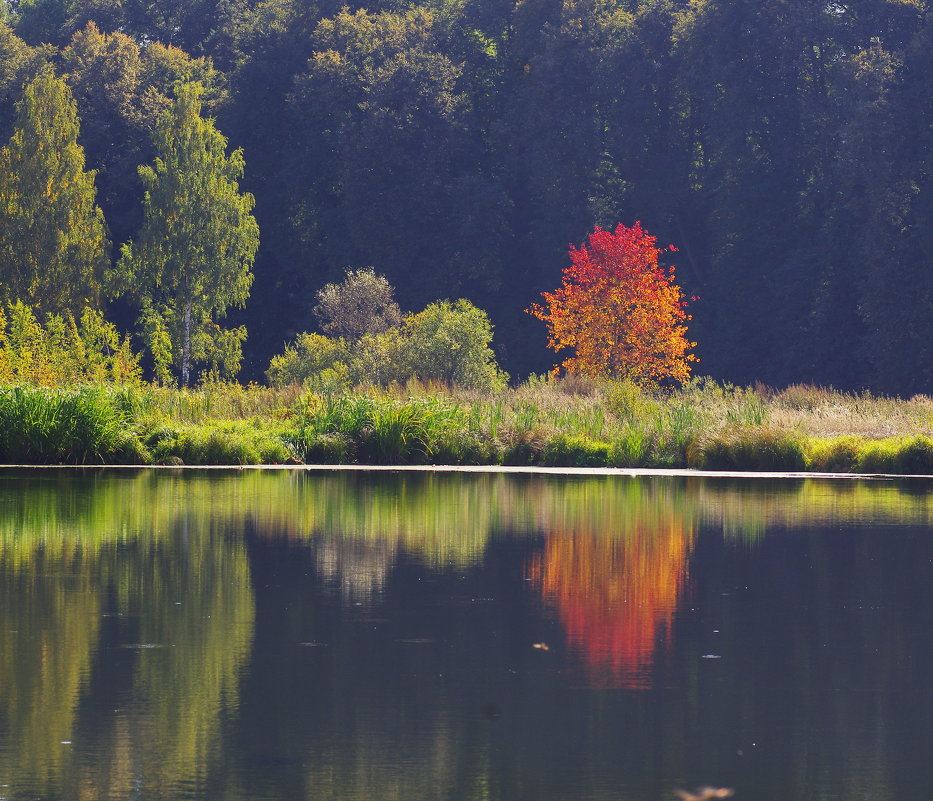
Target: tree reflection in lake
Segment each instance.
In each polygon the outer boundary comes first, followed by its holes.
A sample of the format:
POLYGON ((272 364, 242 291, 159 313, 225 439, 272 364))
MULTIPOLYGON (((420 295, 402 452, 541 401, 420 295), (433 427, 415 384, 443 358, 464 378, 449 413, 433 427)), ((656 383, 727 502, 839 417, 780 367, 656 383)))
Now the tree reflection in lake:
POLYGON ((161 497, 158 511, 136 494, 137 483, 106 482, 89 493, 86 481, 67 476, 55 482, 31 477, 24 488, 4 486, 1 498, 5 512, 0 530, 0 712, 7 738, 0 750, 0 768, 6 784, 44 795, 90 800, 153 797, 174 786, 203 785, 218 756, 220 724, 224 710, 236 707, 240 672, 251 645, 254 608, 245 544, 180 498, 161 497), (77 719, 82 700, 91 689, 101 694, 106 709, 95 709, 92 729, 80 726, 77 719))
POLYGON ((573 652, 585 665, 585 684, 600 688, 649 689, 653 683, 652 671, 656 655, 669 653, 675 612, 687 585, 689 556, 696 529, 680 498, 629 493, 628 506, 630 518, 621 529, 598 530, 582 521, 584 528, 548 532, 543 552, 532 557, 528 572, 549 607, 555 609, 573 652))
POLYGON ((213 801, 365 801, 370 799, 528 801, 670 801, 674 787, 735 786, 737 799, 888 798, 918 795, 933 779, 928 753, 933 751, 933 502, 925 484, 805 481, 743 483, 724 480, 423 474, 322 474, 280 471, 89 471, 0 472, 0 785, 5 799, 209 799, 213 801))

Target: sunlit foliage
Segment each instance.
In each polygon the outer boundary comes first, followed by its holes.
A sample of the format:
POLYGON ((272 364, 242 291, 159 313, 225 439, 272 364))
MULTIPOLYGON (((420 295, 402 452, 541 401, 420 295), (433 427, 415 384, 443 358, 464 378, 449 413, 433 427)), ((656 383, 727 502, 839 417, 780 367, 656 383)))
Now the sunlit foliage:
POLYGON ((189 385, 198 365, 204 365, 215 376, 234 376, 239 369, 246 332, 243 326, 226 329, 217 324, 231 307, 244 307, 253 279, 251 268, 259 242, 258 226, 252 214, 253 196, 238 187, 245 166, 242 149, 226 154, 227 141, 210 119, 201 118, 201 86, 194 84, 180 84, 172 108, 163 115, 154 137, 158 157, 152 165, 139 168, 146 190, 143 227, 132 243, 124 244, 119 264, 119 288, 134 297, 142 309, 141 321, 155 364, 157 376, 163 383, 177 377, 183 386, 189 385))
POLYGON ((85 307, 97 308, 105 275, 109 269, 109 244, 103 215, 96 203, 95 171, 86 171, 84 150, 78 143, 77 106, 66 83, 47 71, 29 83, 19 104, 17 124, 9 144, 0 151, 0 294, 7 303, 20 299, 43 313, 70 313, 78 317, 85 307))
POLYGON ((105 320, 101 312, 87 308, 77 320, 69 312, 63 315, 51 314, 41 323, 29 306, 17 301, 4 308, 0 305, 0 383, 27 383, 46 386, 56 386, 85 382, 126 384, 140 382, 141 376, 138 354, 133 352, 129 338, 120 336, 115 326, 105 320))
POLYGON ((674 267, 665 269, 659 265, 659 256, 664 252, 655 246, 656 240, 637 223, 629 228, 620 223, 612 233, 597 227, 585 245, 569 249, 571 264, 565 268, 562 287, 543 294, 545 306, 534 304, 529 311, 548 325, 548 346, 558 351, 572 347, 575 353, 562 363, 567 372, 627 379, 643 384, 653 384, 665 379, 684 381, 690 376, 690 363, 696 359, 689 351, 695 344, 686 339, 686 322, 690 319, 680 287, 674 283, 674 267))

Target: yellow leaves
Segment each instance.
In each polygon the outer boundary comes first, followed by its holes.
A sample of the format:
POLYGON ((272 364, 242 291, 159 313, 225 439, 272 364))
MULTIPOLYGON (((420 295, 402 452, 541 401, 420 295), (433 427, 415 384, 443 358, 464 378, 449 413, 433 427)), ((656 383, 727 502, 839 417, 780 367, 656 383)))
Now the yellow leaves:
POLYGON ((0 380, 22 382, 45 386, 54 386, 77 381, 112 381, 118 383, 130 383, 140 380, 139 356, 132 352, 128 337, 122 340, 113 325, 105 321, 99 311, 85 309, 79 322, 70 316, 48 315, 45 325, 40 324, 32 308, 17 301, 9 306, 8 315, 0 311, 0 380))

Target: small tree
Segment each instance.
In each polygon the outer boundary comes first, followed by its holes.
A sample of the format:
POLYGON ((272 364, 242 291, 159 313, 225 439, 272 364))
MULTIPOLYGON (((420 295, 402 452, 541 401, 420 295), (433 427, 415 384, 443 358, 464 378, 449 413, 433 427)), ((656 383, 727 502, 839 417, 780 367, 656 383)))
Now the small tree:
POLYGON ((9 144, 0 151, 0 292, 7 303, 20 300, 42 314, 71 314, 79 318, 84 307, 97 307, 104 273, 109 264, 109 245, 103 215, 96 203, 95 171, 85 171, 85 153, 77 141, 79 127, 76 104, 66 83, 46 71, 29 83, 17 108, 17 124, 9 144))
POLYGON ((401 311, 394 299, 394 290, 385 277, 376 274, 372 268, 356 270, 348 269, 343 282, 326 284, 316 295, 318 303, 312 311, 325 333, 358 341, 364 334, 380 334, 401 322, 401 311))
POLYGON ((571 264, 564 271, 562 286, 553 292, 542 292, 546 305, 535 304, 527 311, 548 325, 548 346, 556 351, 573 347, 575 354, 564 361, 563 366, 568 372, 586 375, 622 378, 649 385, 668 378, 684 382, 690 375, 690 363, 697 359, 689 350, 696 345, 686 338, 686 322, 690 320, 681 290, 674 282, 674 267, 666 269, 659 265, 659 257, 664 251, 655 246, 656 238, 650 235, 636 222, 632 228, 619 224, 613 233, 597 227, 583 246, 569 249, 571 264))
POLYGON ((259 243, 258 226, 252 214, 253 196, 238 189, 244 168, 242 149, 226 155, 227 139, 215 128, 212 120, 201 118, 200 85, 180 84, 172 107, 164 116, 154 136, 158 156, 153 165, 139 168, 145 190, 143 227, 134 243, 123 245, 119 268, 121 289, 136 295, 143 309, 143 329, 148 332, 157 374, 166 376, 169 365, 177 371, 184 387, 190 383, 194 363, 208 364, 213 372, 230 375, 238 371, 246 328, 222 329, 214 319, 224 317, 229 307, 244 307, 253 280, 251 269, 259 243))
POLYGON ((490 391, 502 390, 509 377, 498 368, 494 354, 489 345, 493 336, 493 328, 486 313, 465 299, 452 302, 445 300, 429 304, 423 311, 406 317, 403 326, 402 360, 406 373, 413 377, 439 380, 469 388, 490 391))

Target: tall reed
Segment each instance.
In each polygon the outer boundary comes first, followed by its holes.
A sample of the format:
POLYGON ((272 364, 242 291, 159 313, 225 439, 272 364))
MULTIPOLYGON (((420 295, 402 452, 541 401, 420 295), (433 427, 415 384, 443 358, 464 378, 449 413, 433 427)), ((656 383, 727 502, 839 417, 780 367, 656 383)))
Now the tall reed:
POLYGON ((84 387, 73 389, 50 389, 27 386, 0 387, 0 459, 8 463, 90 463, 144 461, 147 456, 119 401, 117 392, 103 387, 84 387))

